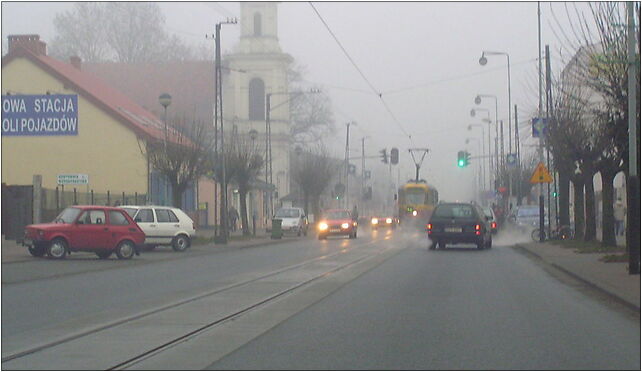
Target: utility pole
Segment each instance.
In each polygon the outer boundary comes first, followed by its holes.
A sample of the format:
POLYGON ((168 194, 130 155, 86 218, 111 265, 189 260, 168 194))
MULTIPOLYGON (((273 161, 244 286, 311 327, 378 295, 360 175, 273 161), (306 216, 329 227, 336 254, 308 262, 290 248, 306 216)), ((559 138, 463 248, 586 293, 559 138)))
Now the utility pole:
POLYGON ((365 184, 365 139, 369 137, 366 136, 361 138, 362 156, 362 161, 361 182, 361 192, 362 196, 364 194, 365 184))
MULTIPOLYGON (((538 80, 539 84, 538 97, 539 102, 538 105, 538 120, 542 120, 543 111, 542 108, 542 65, 541 32, 541 18, 540 3, 538 0, 537 16, 538 14, 538 80)), ((544 207, 543 184, 539 182, 539 228, 540 234, 539 241, 543 243, 545 239, 544 222, 544 207)), ((538 150, 539 156, 539 162, 543 164, 543 133, 540 133, 538 150)), ((541 124, 539 127, 542 128, 541 124)))
POLYGON ((627 237, 626 241, 629 258, 629 264, 628 271, 630 275, 640 274, 640 201, 639 196, 640 191, 637 158, 638 154, 637 143, 638 139, 637 130, 636 94, 640 93, 636 88, 636 73, 639 69, 639 65, 636 66, 635 43, 635 34, 634 11, 633 2, 627 2, 627 9, 628 18, 627 33, 628 83, 627 95, 628 94, 628 136, 629 176, 627 182, 627 237))
POLYGON ((519 128, 518 130, 519 123, 518 118, 517 105, 514 105, 515 123, 515 135, 516 151, 517 165, 516 163, 517 171, 517 188, 516 192, 517 200, 516 206, 521 206, 522 192, 521 188, 522 184, 522 173, 520 153, 519 138, 519 128))
MULTIPOLYGON (((546 74, 546 117, 548 121, 552 107, 551 74, 551 69, 550 54, 549 45, 545 45, 545 56, 546 66, 545 70, 546 74)), ((547 210, 548 227, 547 232, 549 237, 551 233, 551 200, 550 183, 547 183, 547 204, 548 212, 547 210)), ((550 156, 550 152, 548 136, 548 131, 545 138, 546 142, 546 152, 547 168, 551 171, 550 156)))
MULTIPOLYGON (((271 94, 267 93, 266 96, 266 112, 265 116, 266 120, 266 135, 265 142, 266 140, 265 153, 265 181, 267 185, 272 185, 272 179, 271 156, 271 125, 270 121, 271 103, 271 94)), ((273 212, 273 208, 272 203, 274 190, 270 190, 268 199, 266 202, 266 208, 268 221, 268 224, 273 212)))
POLYGON ((349 202, 349 145, 349 135, 350 125, 356 125, 356 122, 347 122, 346 125, 346 137, 345 160, 345 199, 344 197, 345 208, 349 208, 350 203, 349 202))
POLYGON ((220 243, 226 244, 228 236, 227 211, 227 185, 225 161, 224 132, 223 109, 221 61, 220 34, 221 26, 224 24, 237 24, 237 18, 229 19, 229 17, 226 21, 217 23, 215 30, 215 54, 215 77, 216 81, 215 88, 216 93, 215 112, 219 114, 219 118, 215 118, 215 127, 220 119, 220 126, 221 158, 216 160, 221 162, 222 172, 222 181, 221 220, 221 230, 218 239, 220 243))

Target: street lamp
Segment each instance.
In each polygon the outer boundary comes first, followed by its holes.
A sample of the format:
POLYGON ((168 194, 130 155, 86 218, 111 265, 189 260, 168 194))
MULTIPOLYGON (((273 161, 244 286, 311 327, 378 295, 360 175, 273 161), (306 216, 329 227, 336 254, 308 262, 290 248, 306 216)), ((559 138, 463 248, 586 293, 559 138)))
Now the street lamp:
MULTIPOLYGON (((484 155, 485 141, 484 126, 481 124, 471 124, 467 127, 469 131, 472 131, 472 127, 477 127, 481 128, 482 132, 482 155, 484 155)), ((482 164, 482 185, 485 185, 486 180, 485 173, 485 169, 483 165, 483 160, 479 162, 482 164)), ((491 158, 490 153, 490 148, 488 153, 489 159, 491 158)), ((492 185, 489 189, 490 190, 492 189, 492 185)), ((489 169, 489 174, 490 172, 490 167, 489 169)), ((489 135, 489 139, 490 141, 490 137, 489 135)))
MULTIPOLYGON (((313 88, 306 92, 305 91, 287 92, 275 92, 266 94, 266 113, 265 117, 266 123, 266 167, 265 182, 268 184, 273 184, 272 171, 271 133, 271 127, 270 116, 271 110, 275 109, 287 103, 297 96, 304 94, 316 94, 322 92, 318 89, 313 88), (279 95, 294 96, 271 108, 271 96, 279 95)), ((269 205, 270 209, 267 214, 269 217, 273 211, 273 194, 271 191, 269 198, 269 205)))
MULTIPOLYGON (((479 200, 479 191, 481 191, 480 182, 480 172, 482 176, 481 184, 482 186, 485 182, 483 179, 483 171, 481 172, 478 171, 478 173, 477 177, 475 177, 478 187, 478 193, 476 193, 476 199, 479 200)), ((471 137, 467 137, 465 140, 465 144, 468 145, 471 140, 477 142, 478 151, 479 153, 483 153, 483 152, 480 148, 480 142, 478 138, 471 137)), ((480 162, 479 169, 482 169, 482 165, 483 163, 481 160, 480 162)), ((469 131, 471 128, 471 126, 469 126, 469 131)), ((483 135, 482 137, 482 142, 483 140, 483 135)))
MULTIPOLYGON (((481 104, 483 98, 493 98, 495 101, 495 120, 496 138, 498 135, 498 103, 497 96, 488 94, 479 94, 475 97, 474 101, 477 105, 481 104)), ((488 145, 489 153, 488 151, 489 157, 489 174, 492 173, 492 156, 490 156, 491 152, 490 145, 491 147, 490 130, 490 120, 489 122, 488 145)), ((491 188, 492 190, 492 183, 491 188)), ((494 166, 497 167, 497 165, 494 166)), ((490 182, 490 176, 489 179, 490 182)))
MULTIPOLYGON (((506 56, 507 60, 508 96, 508 114, 509 122, 508 129, 509 137, 508 135, 509 143, 509 153, 512 153, 511 128, 512 124, 511 105, 511 84, 510 63, 510 59, 509 54, 505 52, 489 51, 482 51, 482 55, 479 60, 479 64, 484 67, 487 63, 486 55, 502 55, 506 56)), ((515 130, 516 144, 517 144, 519 134, 517 122, 515 126, 515 130)), ((512 196, 512 191, 510 187, 510 179, 509 181, 509 200, 512 196)), ((502 162, 504 161, 502 158, 502 162)), ((502 142, 503 145, 503 139, 502 142)))
MULTIPOLYGON (((167 141, 168 135, 167 112, 167 107, 171 104, 172 98, 170 94, 166 93, 162 93, 158 98, 159 102, 164 109, 163 122, 164 120, 164 136, 163 145, 164 149, 165 157, 167 157, 167 141)), ((168 196, 167 183, 164 189, 164 202, 167 203, 168 196)))

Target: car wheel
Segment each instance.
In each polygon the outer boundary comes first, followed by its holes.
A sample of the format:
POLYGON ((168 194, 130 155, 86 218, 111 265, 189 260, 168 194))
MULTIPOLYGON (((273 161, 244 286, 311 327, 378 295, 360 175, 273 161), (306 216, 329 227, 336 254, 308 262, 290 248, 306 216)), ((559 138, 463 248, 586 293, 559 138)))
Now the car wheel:
POLYGON ((41 245, 35 245, 33 246, 29 246, 28 249, 29 252, 32 256, 37 257, 41 257, 45 255, 46 251, 45 247, 41 245))
POLYGON ((135 248, 134 244, 130 241, 128 240, 124 240, 126 241, 121 242, 116 249, 116 254, 119 259, 131 259, 135 253, 135 248))
POLYGON ((112 255, 113 251, 109 250, 100 250, 102 251, 97 251, 96 254, 100 259, 106 259, 110 257, 112 255))
POLYGON ((488 242, 487 247, 489 249, 493 248, 492 247, 492 240, 493 242, 492 236, 491 236, 488 242))
POLYGON ((318 239, 320 240, 324 240, 327 239, 327 236, 323 235, 318 235, 318 239))
POLYGON ((438 242, 438 248, 441 249, 445 249, 446 247, 446 243, 444 242, 440 242, 442 241, 438 242))
POLYGON ((297 237, 300 237, 302 234, 302 232, 300 228, 297 232, 297 237))
POLYGON ((307 228, 303 230, 303 236, 307 236, 307 228))
POLYGON ((173 238, 172 244, 172 248, 176 251, 180 252, 184 251, 190 246, 190 242, 189 237, 183 234, 181 234, 173 238))
POLYGON ((480 250, 484 249, 485 245, 486 245, 484 241, 483 242, 483 238, 482 240, 477 242, 477 249, 480 250))
POLYGON ((435 250, 437 246, 437 243, 435 242, 431 242, 429 245, 429 250, 435 250))
POLYGON ((62 259, 66 256, 68 249, 67 243, 64 239, 60 238, 55 238, 51 243, 47 249, 47 255, 51 258, 58 259, 62 259))

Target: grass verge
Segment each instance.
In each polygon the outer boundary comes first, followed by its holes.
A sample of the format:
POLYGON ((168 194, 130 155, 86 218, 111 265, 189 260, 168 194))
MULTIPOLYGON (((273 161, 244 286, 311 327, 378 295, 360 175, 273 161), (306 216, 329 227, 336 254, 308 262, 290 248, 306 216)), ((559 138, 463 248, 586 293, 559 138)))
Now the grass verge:
POLYGON ((620 253, 624 252, 625 248, 623 247, 604 246, 601 242, 597 241, 593 241, 569 240, 564 240, 553 243, 563 248, 574 249, 576 253, 620 253))

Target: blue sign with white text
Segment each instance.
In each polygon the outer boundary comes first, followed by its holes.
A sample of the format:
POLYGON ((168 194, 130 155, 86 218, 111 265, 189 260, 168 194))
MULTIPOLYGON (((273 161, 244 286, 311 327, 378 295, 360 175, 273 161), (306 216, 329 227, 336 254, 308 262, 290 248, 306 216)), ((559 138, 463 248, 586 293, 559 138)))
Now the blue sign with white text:
POLYGON ((2 95, 2 136, 76 136, 78 132, 78 95, 2 95))

